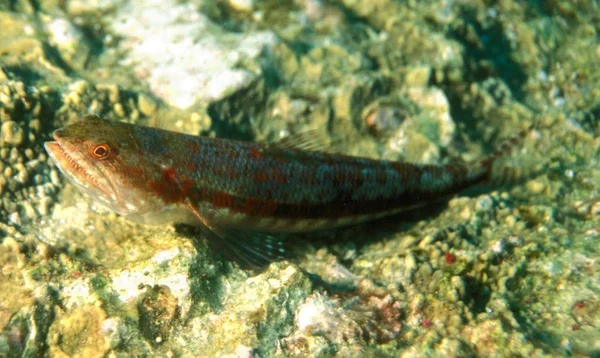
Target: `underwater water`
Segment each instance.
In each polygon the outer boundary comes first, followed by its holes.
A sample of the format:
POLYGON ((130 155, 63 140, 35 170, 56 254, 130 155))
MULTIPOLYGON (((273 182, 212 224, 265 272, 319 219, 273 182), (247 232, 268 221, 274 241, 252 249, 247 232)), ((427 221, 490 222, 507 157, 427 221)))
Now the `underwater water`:
MULTIPOLYGON (((19 0, 0 2, 0 357, 427 357, 600 356, 600 167, 598 162, 600 99, 600 2, 589 0, 576 1, 226 0, 72 0, 43 2, 19 0), (300 249, 297 255, 254 270, 245 269, 211 245, 210 232, 183 224, 146 225, 117 214, 67 180, 44 147, 56 129, 73 124, 90 113, 106 120, 171 130, 184 134, 271 143, 302 133, 325 138, 331 145, 321 151, 382 160, 474 168, 496 151, 503 183, 463 192, 393 216, 328 231, 289 236, 300 249)), ((157 165, 167 174, 186 152, 160 158, 157 165)), ((118 183, 118 172, 104 178, 108 186, 118 183)), ((184 184, 170 176, 174 188, 184 184)), ((285 179, 276 189, 285 192, 285 179)))

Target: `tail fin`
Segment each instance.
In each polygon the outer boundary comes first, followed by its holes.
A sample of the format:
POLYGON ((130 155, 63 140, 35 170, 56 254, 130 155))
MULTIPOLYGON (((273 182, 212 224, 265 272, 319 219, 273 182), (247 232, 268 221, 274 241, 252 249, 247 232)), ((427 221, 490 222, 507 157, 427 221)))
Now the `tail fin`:
POLYGON ((515 150, 520 148, 520 146, 529 135, 530 133, 538 128, 537 121, 517 135, 506 140, 490 155, 483 159, 480 163, 481 168, 486 172, 486 178, 482 183, 483 186, 503 186, 521 183, 534 177, 540 174, 544 171, 543 167, 528 168, 521 166, 512 166, 502 165, 499 161, 503 158, 510 156, 515 150))

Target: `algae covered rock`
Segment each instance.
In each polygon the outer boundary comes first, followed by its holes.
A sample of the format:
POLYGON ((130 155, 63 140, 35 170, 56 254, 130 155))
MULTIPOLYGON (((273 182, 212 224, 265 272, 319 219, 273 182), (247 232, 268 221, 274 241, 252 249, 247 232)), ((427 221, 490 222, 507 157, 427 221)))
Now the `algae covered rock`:
POLYGON ((144 356, 208 357, 437 356, 594 356, 598 354, 599 298, 598 169, 600 92, 597 3, 590 1, 502 2, 357 0, 213 1, 68 0, 64 1, 12 1, 0 3, 0 344, 0 356, 115 357, 144 356), (42 147, 56 129, 93 113, 110 120, 157 126, 186 133, 270 142, 308 130, 326 138, 331 151, 374 158, 437 164, 468 161, 476 164, 487 155, 502 153, 501 165, 537 174, 525 183, 476 191, 385 220, 299 240, 306 252, 293 261, 273 263, 262 271, 244 271, 207 246, 203 231, 183 226, 143 226, 128 221, 81 194, 58 173, 42 147), (518 145, 506 140, 534 124, 518 145))
POLYGON ((56 321, 50 327, 48 340, 50 347, 49 352, 52 356, 61 357, 103 357, 111 347, 111 342, 110 335, 114 333, 119 334, 110 328, 111 322, 107 320, 106 314, 101 308, 94 306, 84 306, 75 309, 67 314, 63 315, 59 314, 56 321))

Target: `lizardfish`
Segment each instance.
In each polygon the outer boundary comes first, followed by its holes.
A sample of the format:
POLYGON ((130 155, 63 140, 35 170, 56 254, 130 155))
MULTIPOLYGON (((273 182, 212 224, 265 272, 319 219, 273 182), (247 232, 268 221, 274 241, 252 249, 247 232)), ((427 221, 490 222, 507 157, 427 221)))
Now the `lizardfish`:
POLYGON ((293 233, 335 228, 383 217, 429 204, 490 180, 493 176, 494 155, 472 165, 425 165, 394 161, 377 160, 320 151, 310 148, 311 141, 307 136, 286 138, 279 142, 266 144, 195 136, 149 127, 103 120, 90 114, 78 122, 53 132, 54 141, 45 143, 45 148, 63 174, 88 195, 124 217, 147 224, 182 223, 207 227, 232 255, 249 265, 258 265, 283 256, 284 246, 269 235, 275 233, 293 233))

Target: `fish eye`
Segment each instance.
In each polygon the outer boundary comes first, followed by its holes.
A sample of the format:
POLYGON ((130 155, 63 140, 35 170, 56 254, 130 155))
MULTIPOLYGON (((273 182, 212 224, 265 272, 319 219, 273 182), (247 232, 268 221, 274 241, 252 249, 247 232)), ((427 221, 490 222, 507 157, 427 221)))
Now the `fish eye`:
POLYGON ((97 145, 92 147, 90 151, 94 158, 101 160, 106 159, 108 158, 111 152, 111 151, 110 147, 106 144, 99 144, 97 145))

